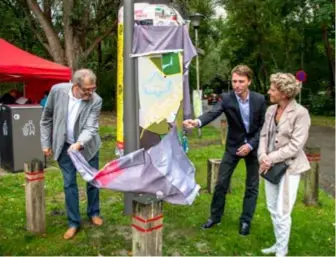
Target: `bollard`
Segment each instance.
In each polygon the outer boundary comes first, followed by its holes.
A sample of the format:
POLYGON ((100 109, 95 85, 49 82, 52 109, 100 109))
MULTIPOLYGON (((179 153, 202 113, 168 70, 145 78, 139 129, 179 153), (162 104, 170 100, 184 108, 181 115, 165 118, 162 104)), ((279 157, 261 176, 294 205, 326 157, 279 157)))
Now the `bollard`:
POLYGON ((45 233, 45 205, 44 182, 44 177, 43 162, 39 160, 33 160, 29 163, 25 163, 24 166, 25 177, 26 183, 25 188, 26 206, 27 231, 35 233, 45 233))
MULTIPOLYGON (((218 178, 219 169, 221 161, 221 159, 208 159, 208 163, 207 178, 207 189, 209 193, 214 193, 215 188, 218 178)), ((231 193, 231 186, 229 185, 227 192, 227 193, 231 193)))
POLYGON ((162 238, 163 222, 162 205, 162 201, 157 199, 155 196, 143 195, 134 197, 133 202, 132 232, 132 240, 133 248, 132 250, 133 256, 162 256, 162 238))
POLYGON ((227 121, 224 119, 222 119, 221 122, 221 141, 222 145, 225 145, 227 137, 227 121))
POLYGON ((305 150, 306 155, 310 163, 311 167, 311 169, 305 173, 304 178, 304 201, 305 205, 316 205, 318 204, 319 182, 319 165, 321 158, 320 151, 320 147, 306 147, 305 150))

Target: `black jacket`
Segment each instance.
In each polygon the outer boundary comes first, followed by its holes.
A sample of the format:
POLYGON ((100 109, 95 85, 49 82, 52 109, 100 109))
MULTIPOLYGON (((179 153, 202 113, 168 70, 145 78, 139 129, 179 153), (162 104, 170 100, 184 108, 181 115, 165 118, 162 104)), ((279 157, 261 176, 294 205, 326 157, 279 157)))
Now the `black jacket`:
POLYGON ((260 131, 261 131, 264 121, 266 109, 266 104, 264 96, 258 93, 250 91, 249 99, 250 107, 249 120, 250 118, 249 127, 249 132, 246 131, 240 111, 238 101, 234 92, 233 91, 229 93, 224 93, 221 95, 221 99, 209 112, 205 113, 198 118, 201 122, 203 127, 219 116, 224 112, 226 116, 228 125, 228 130, 226 146, 226 151, 235 156, 237 150, 241 145, 245 144, 245 138, 252 147, 253 149, 250 154, 256 154, 259 142, 260 131))
POLYGON ((16 100, 13 96, 10 95, 10 93, 7 93, 3 95, 0 99, 0 103, 5 104, 15 104, 16 100))

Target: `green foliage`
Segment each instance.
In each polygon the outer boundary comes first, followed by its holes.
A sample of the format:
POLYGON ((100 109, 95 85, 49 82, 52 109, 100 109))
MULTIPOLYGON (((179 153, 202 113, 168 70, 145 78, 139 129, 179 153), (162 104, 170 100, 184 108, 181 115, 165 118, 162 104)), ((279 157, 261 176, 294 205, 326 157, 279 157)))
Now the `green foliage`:
POLYGON ((335 102, 333 98, 329 95, 323 94, 325 95, 313 95, 311 98, 311 103, 309 107, 310 114, 311 113, 315 115, 334 116, 335 116, 335 102))
POLYGON ((12 89, 16 89, 20 92, 23 92, 23 84, 21 83, 0 83, 0 96, 1 96, 6 93, 7 93, 12 89))
POLYGON ((3 0, 0 3, 0 16, 1 24, 0 37, 30 52, 32 52, 40 56, 45 57, 47 56, 45 51, 40 43, 36 39, 27 19, 22 9, 18 7, 17 1, 3 0))
MULTIPOLYGON (((230 78, 230 70, 235 66, 242 63, 249 65, 254 70, 254 82, 251 88, 261 93, 266 93, 269 86, 269 75, 275 72, 289 72, 293 74, 300 69, 304 69, 308 76, 307 81, 303 84, 306 92, 304 101, 308 102, 311 96, 322 90, 327 90, 334 92, 334 82, 331 64, 335 62, 334 52, 335 38, 334 12, 335 2, 327 0, 319 0, 315 1, 307 0, 221 0, 217 1, 204 1, 215 3, 225 8, 228 17, 224 20, 209 18, 203 21, 199 35, 206 54, 200 58, 200 67, 201 87, 216 87, 214 78, 219 77, 226 79, 230 78), (327 38, 323 38, 324 28, 327 32, 327 38), (328 57, 328 46, 331 53, 328 57)), ((192 84, 194 82, 194 69, 191 69, 192 84)), ((195 10, 195 6, 189 3, 190 10, 195 10)), ((330 106, 328 99, 324 107, 330 106)))
POLYGON ((103 69, 102 70, 98 70, 97 74, 98 80, 98 88, 97 92, 103 99, 103 108, 101 108, 105 111, 111 111, 115 110, 116 88, 116 75, 115 70, 103 69))

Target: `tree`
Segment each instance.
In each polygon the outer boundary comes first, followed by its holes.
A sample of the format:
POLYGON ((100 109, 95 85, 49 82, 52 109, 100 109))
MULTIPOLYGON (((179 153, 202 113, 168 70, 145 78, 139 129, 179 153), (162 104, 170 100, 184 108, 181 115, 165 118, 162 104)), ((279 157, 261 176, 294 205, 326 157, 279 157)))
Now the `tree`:
POLYGON ((87 59, 100 42, 114 31, 116 27, 118 6, 120 1, 112 0, 55 0, 3 0, 14 9, 22 9, 30 27, 35 36, 55 62, 67 65, 74 69, 80 65, 80 63, 87 59))
POLYGON ((35 52, 42 56, 45 56, 45 52, 42 48, 40 43, 34 39, 34 34, 30 28, 25 17, 24 13, 18 8, 13 8, 11 4, 6 1, 0 1, 0 19, 2 22, 0 33, 0 37, 10 42, 14 43, 18 46, 26 50, 31 52, 35 52))

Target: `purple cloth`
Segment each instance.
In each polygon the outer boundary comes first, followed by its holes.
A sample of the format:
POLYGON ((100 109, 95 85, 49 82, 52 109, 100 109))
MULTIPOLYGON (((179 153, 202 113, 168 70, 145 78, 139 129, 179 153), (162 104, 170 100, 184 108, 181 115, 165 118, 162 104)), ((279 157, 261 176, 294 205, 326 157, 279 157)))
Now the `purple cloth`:
POLYGON ((70 157, 83 179, 99 188, 104 188, 124 192, 152 194, 163 200, 173 204, 190 205, 195 199, 199 191, 200 187, 195 180, 195 168, 186 155, 178 139, 177 130, 174 126, 169 133, 156 145, 147 150, 141 149, 108 163, 99 171, 89 165, 80 152, 76 151, 69 152, 70 157))
POLYGON ((183 118, 188 119, 192 117, 189 84, 189 80, 188 69, 191 61, 197 54, 195 47, 193 45, 189 36, 188 30, 186 25, 182 26, 134 26, 133 45, 132 54, 138 55, 139 54, 149 54, 152 52, 172 50, 176 50, 183 49, 183 64, 184 68, 183 75, 183 118))

